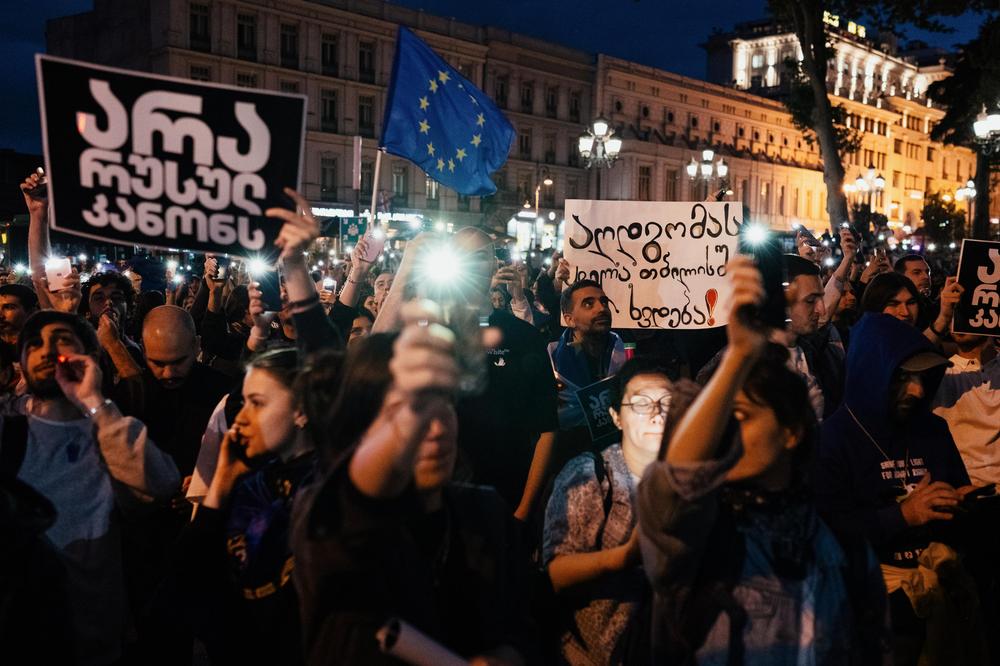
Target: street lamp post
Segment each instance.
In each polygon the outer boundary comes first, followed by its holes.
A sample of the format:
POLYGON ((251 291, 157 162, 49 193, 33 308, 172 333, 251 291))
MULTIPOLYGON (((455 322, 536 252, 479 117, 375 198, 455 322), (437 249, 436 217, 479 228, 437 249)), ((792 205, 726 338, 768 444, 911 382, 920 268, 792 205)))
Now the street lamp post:
POLYGON ((985 191, 981 193, 981 198, 975 210, 976 214, 976 219, 971 220, 971 237, 976 238, 988 238, 993 235, 990 231, 991 223, 989 208, 990 169, 991 155, 1000 151, 1000 114, 995 109, 988 114, 985 105, 973 124, 973 130, 979 149, 980 154, 977 158, 977 168, 975 178, 979 180, 980 185, 985 191))
POLYGON ((988 114, 984 106, 973 125, 973 129, 977 142, 980 146, 980 150, 987 155, 997 151, 1000 146, 1000 114, 995 111, 988 114))
POLYGON ((618 158, 622 145, 622 140, 614 136, 615 133, 608 121, 598 117, 578 139, 578 151, 587 169, 597 167, 597 199, 601 198, 601 169, 611 167, 618 158))
POLYGON ((972 223, 973 209, 974 198, 975 200, 977 193, 974 180, 969 179, 966 183, 965 187, 959 188, 956 192, 956 199, 959 201, 965 200, 967 203, 967 223, 971 225, 972 223))
POLYGON ((875 213, 875 197, 876 193, 881 193, 885 187, 885 180, 881 173, 877 174, 874 165, 869 164, 864 175, 860 174, 855 181, 855 189, 860 192, 867 192, 869 213, 875 213))
POLYGON ((705 193, 704 198, 708 197, 710 185, 713 179, 717 177, 725 182, 728 172, 728 166, 721 157, 715 162, 715 154, 713 150, 705 148, 702 152, 702 159, 700 164, 693 156, 690 163, 686 167, 686 171, 691 181, 702 180, 705 186, 705 193))

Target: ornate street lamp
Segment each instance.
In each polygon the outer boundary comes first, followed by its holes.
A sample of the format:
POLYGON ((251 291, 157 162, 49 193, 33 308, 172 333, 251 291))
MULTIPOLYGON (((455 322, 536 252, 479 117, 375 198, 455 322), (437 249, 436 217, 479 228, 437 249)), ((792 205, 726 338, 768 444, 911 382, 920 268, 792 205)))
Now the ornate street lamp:
POLYGON ((692 181, 701 180, 705 182, 706 197, 712 180, 716 177, 724 181, 728 174, 728 166, 721 157, 715 162, 715 154, 713 150, 709 149, 703 149, 701 155, 702 159, 699 163, 693 156, 691 161, 685 168, 687 174, 692 181))
POLYGON ((617 159, 622 147, 622 140, 614 136, 615 132, 610 126, 608 121, 599 117, 593 121, 584 134, 578 138, 578 151, 584 162, 584 166, 589 169, 597 166, 597 198, 601 199, 601 168, 610 168, 617 159))
POLYGON ((599 118, 592 122, 585 133, 578 138, 578 150, 587 168, 598 167, 610 167, 618 158, 622 145, 622 140, 613 136, 615 133, 606 120, 599 118))
MULTIPOLYGON (((873 164, 869 164, 864 174, 859 174, 854 184, 854 191, 867 193, 869 210, 873 214, 875 211, 875 197, 876 193, 880 193, 884 190, 886 182, 883 176, 877 172, 873 164)), ((845 191, 850 191, 848 190, 845 185, 845 191)))
POLYGON ((1000 145, 1000 114, 995 111, 987 114, 985 105, 973 125, 973 131, 982 151, 988 155, 997 150, 1000 145))

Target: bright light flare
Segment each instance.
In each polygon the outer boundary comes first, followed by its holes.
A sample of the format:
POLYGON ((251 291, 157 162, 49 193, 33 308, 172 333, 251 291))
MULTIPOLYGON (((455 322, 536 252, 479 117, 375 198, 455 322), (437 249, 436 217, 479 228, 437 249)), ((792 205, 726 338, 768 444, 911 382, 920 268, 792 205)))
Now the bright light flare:
POLYGON ((269 269, 267 262, 259 258, 253 258, 248 260, 247 265, 247 269, 250 275, 257 276, 267 272, 269 269))
POLYGON ((179 265, 177 261, 175 260, 171 260, 167 262, 167 266, 168 270, 172 271, 176 271, 179 265))
POLYGON ((743 233, 747 243, 752 246, 760 245, 767 241, 769 233, 767 228, 760 224, 749 224, 744 228, 743 233))
POLYGON ((439 286, 452 284, 462 275, 461 266, 461 256, 449 245, 443 244, 429 250, 423 259, 422 270, 424 277, 439 286))

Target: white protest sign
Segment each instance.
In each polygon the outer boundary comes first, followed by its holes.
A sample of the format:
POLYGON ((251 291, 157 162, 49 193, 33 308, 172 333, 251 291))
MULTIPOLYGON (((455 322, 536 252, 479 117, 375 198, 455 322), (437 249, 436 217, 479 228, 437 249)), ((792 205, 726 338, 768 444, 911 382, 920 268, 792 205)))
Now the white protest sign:
POLYGON ((737 253, 743 206, 738 202, 668 202, 567 200, 564 254, 572 268, 571 280, 590 279, 599 282, 610 300, 614 328, 704 329, 724 326, 727 322, 729 292, 724 265, 737 253))

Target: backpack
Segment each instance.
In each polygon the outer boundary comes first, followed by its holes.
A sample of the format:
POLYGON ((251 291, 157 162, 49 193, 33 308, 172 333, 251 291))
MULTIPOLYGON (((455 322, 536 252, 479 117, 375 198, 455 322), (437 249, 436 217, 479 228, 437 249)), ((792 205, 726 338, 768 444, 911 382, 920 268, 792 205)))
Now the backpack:
MULTIPOLYGON (((540 517, 534 526, 531 560, 530 600, 531 612, 537 623, 544 663, 557 663, 561 660, 560 639, 573 623, 572 612, 557 597, 546 567, 542 564, 542 549, 544 526, 544 516, 558 475, 554 475, 548 482, 539 501, 540 517)), ((587 450, 579 454, 591 459, 594 465, 595 475, 599 485, 603 486, 608 476, 603 457, 599 451, 587 450)), ((607 491, 601 501, 605 518, 610 512, 613 501, 613 488, 609 482, 607 491)), ((604 520, 597 536, 599 544, 603 538, 604 520)))

